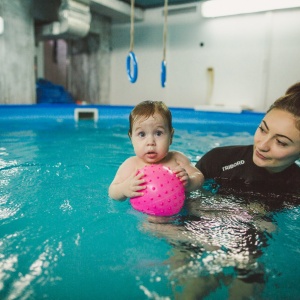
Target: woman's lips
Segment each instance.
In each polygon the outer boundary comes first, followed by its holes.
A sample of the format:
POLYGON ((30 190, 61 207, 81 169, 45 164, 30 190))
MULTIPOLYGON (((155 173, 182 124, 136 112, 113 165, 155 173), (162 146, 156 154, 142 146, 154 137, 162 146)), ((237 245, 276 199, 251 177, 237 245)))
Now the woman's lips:
POLYGON ((267 160, 267 158, 261 154, 256 150, 255 153, 257 157, 263 160, 267 160))

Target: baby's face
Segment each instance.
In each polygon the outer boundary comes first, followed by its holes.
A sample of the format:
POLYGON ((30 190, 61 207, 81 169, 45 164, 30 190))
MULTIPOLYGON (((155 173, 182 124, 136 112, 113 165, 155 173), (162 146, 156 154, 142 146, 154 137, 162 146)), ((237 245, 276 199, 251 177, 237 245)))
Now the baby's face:
POLYGON ((148 118, 141 117, 137 119, 133 125, 132 132, 131 140, 133 145, 136 156, 137 156, 147 163, 157 163, 161 161, 168 153, 172 138, 172 134, 168 127, 167 122, 160 114, 156 113, 148 118))

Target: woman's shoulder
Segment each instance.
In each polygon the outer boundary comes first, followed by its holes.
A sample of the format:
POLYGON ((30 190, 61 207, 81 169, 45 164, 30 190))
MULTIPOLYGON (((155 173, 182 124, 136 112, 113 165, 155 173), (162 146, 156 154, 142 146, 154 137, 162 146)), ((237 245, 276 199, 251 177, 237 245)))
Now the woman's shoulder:
POLYGON ((296 162, 293 164, 287 169, 290 177, 292 176, 295 179, 299 180, 300 183, 300 165, 296 162))
POLYGON ((232 146, 224 146, 216 147, 210 150, 209 152, 246 152, 253 149, 253 145, 234 145, 232 146))
MULTIPOLYGON (((225 168, 229 166, 236 165, 243 166, 243 168, 247 166, 251 165, 253 152, 253 145, 248 145, 244 146, 242 145, 240 146, 229 146, 217 147, 212 149, 202 156, 196 164, 196 167, 206 175, 206 177, 213 177, 218 176, 215 174, 220 174, 223 170, 225 168)), ((228 168, 225 170, 232 170, 232 168, 228 168)))
POLYGON ((220 159, 222 157, 230 158, 231 157, 237 157, 241 156, 252 155, 253 151, 253 145, 238 145, 234 146, 226 146, 218 147, 214 148, 207 152, 204 156, 217 157, 220 159))

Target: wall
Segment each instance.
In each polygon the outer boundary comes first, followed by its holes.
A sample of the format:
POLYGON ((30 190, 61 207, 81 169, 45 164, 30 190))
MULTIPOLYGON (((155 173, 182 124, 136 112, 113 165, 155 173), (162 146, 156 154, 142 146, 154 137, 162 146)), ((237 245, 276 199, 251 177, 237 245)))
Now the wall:
POLYGON ((4 20, 4 31, 0 38, 0 104, 5 104, 9 103, 13 104, 17 103, 30 104, 35 102, 35 83, 34 60, 35 47, 34 42, 34 34, 33 19, 31 16, 31 0, 1 0, 0 5, 0 14, 4 20))
POLYGON ((89 103, 109 103, 110 91, 110 53, 111 49, 110 40, 110 31, 111 25, 109 19, 98 15, 93 15, 91 29, 88 36, 83 39, 68 43, 61 39, 57 41, 57 51, 53 51, 54 40, 49 40, 44 43, 35 40, 34 31, 34 18, 43 19, 40 13, 44 11, 42 7, 37 11, 35 5, 40 1, 22 0, 0 0, 0 15, 4 20, 4 33, 0 35, 0 104, 36 104, 36 90, 35 81, 36 77, 41 77, 66 87, 72 94, 76 100, 83 100, 89 103))
MULTIPOLYGON (((92 32, 99 35, 98 52, 90 57, 90 61, 95 63, 76 73, 76 61, 72 69, 73 80, 68 86, 82 92, 83 87, 89 93, 75 98, 87 100, 91 103, 106 103, 122 105, 134 104, 146 99, 164 100, 169 106, 192 107, 203 104, 231 105, 248 107, 258 110, 264 110, 292 84, 300 80, 300 33, 300 9, 212 19, 203 19, 200 14, 201 3, 192 4, 196 11, 183 14, 173 14, 168 16, 167 60, 167 86, 163 89, 160 84, 160 68, 163 55, 163 8, 146 10, 144 22, 135 23, 135 42, 134 51, 138 57, 139 72, 138 81, 134 85, 128 81, 125 64, 130 42, 130 23, 113 24, 111 29, 110 20, 94 18, 92 32), (209 74, 208 69, 213 69, 213 81, 209 74), (212 92, 210 97, 210 87, 212 87, 212 92)), ((0 37, 0 104, 35 103, 35 78, 34 61, 35 51, 34 30, 30 0, 0 0, 0 14, 4 20, 4 32, 0 37)), ((81 64, 80 58, 77 64, 84 68, 84 56, 81 64)), ((173 6, 170 9, 183 7, 173 6)))
POLYGON ((110 95, 110 48, 111 24, 109 19, 95 14, 93 14, 90 31, 88 35, 81 39, 69 41, 70 63, 68 77, 68 86, 70 91, 76 100, 94 104, 108 104, 110 95))
POLYGON ((57 40, 47 40, 42 42, 43 52, 43 61, 39 62, 43 65, 43 73, 44 73, 42 77, 50 81, 55 84, 61 85, 67 89, 67 78, 68 50, 67 41, 60 39, 57 40))
POLYGON ((138 59, 139 73, 137 82, 133 84, 128 81, 126 71, 125 62, 129 50, 130 36, 130 24, 113 24, 112 31, 111 104, 135 104, 145 99, 162 100, 171 106, 190 107, 205 104, 248 107, 260 111, 264 110, 276 99, 285 92, 288 86, 300 80, 300 36, 299 32, 300 24, 300 9, 209 19, 205 19, 200 16, 200 3, 196 4, 196 11, 184 14, 168 15, 167 62, 167 86, 163 89, 160 84, 160 68, 163 52, 163 21, 162 8, 149 10, 145 12, 145 21, 135 24, 135 36, 134 51, 138 59), (213 81, 208 71, 209 67, 213 69, 213 81), (213 87, 211 97, 209 96, 211 87, 213 87))
POLYGON ((38 76, 57 84, 61 85, 70 92, 75 100, 79 102, 85 102, 91 104, 108 104, 110 91, 110 54, 111 44, 110 46, 111 35, 110 31, 111 23, 109 19, 97 14, 93 14, 90 31, 86 36, 82 38, 65 40, 61 39, 57 40, 47 40, 39 45, 44 48, 42 58, 40 55, 39 64, 45 64, 38 76))

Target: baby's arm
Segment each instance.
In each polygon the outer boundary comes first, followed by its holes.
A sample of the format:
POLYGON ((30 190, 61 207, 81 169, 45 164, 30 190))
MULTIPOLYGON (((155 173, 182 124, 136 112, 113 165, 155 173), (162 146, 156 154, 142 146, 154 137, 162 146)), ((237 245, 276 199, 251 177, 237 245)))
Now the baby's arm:
POLYGON ((135 197, 144 195, 142 191, 145 187, 145 181, 142 177, 145 175, 142 173, 137 174, 137 169, 133 167, 130 163, 130 159, 124 162, 119 168, 109 188, 109 197, 115 200, 123 201, 129 198, 135 197))
POLYGON ((174 153, 176 161, 179 165, 172 170, 184 185, 186 191, 189 192, 199 189, 202 185, 204 181, 204 177, 202 173, 194 166, 192 165, 190 161, 183 153, 175 151, 174 153))

